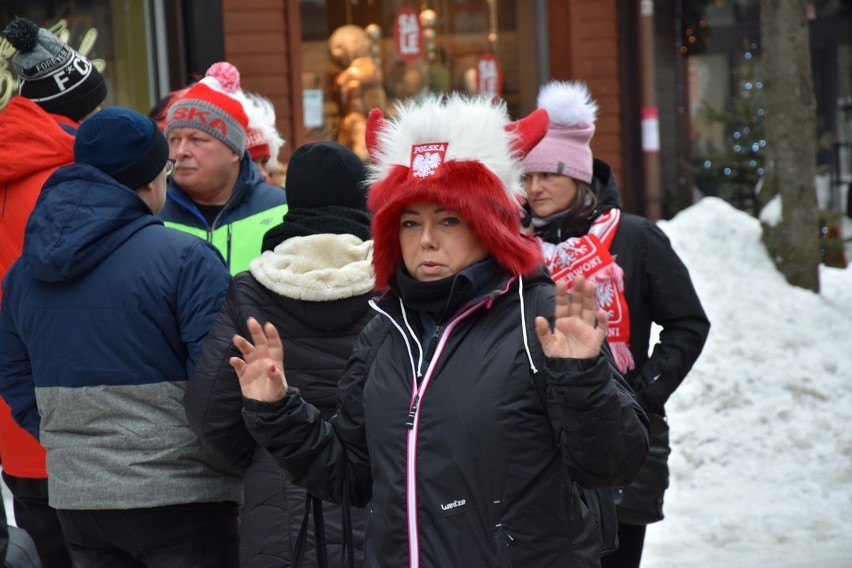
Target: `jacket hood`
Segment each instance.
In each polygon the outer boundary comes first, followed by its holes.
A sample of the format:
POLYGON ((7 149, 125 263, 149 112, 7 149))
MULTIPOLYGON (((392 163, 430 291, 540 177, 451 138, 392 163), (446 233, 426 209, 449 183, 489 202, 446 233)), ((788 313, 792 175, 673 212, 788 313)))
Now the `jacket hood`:
POLYGON ((621 204, 620 195, 614 173, 609 165, 599 159, 593 159, 593 177, 591 186, 598 198, 598 204, 595 211, 604 211, 612 209, 621 209, 621 204))
POLYGON ((249 270, 258 282, 271 291, 281 296, 293 299, 312 302, 323 302, 344 299, 369 293, 374 289, 375 279, 372 263, 373 249, 373 240, 364 241, 351 234, 319 234, 287 239, 270 251, 266 251, 251 261, 249 270))
POLYGON ((73 159, 73 145, 77 124, 64 117, 47 113, 35 103, 25 97, 15 96, 0 113, 0 131, 3 137, 3 144, 0 144, 0 182, 15 180, 34 173, 72 163, 73 159))
POLYGON ((87 272, 97 265, 132 235, 147 226, 162 223, 134 191, 121 185, 109 176, 88 165, 76 164, 57 170, 46 182, 26 226, 24 245, 21 257, 23 268, 35 279, 47 282, 60 282, 69 280, 87 272))

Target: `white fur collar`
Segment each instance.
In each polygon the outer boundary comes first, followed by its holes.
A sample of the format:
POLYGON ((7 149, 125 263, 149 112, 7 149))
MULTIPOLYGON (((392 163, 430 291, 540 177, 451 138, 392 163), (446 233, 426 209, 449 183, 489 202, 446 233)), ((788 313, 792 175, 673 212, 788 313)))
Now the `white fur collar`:
POLYGON ((364 241, 353 235, 319 234, 308 236, 291 238, 284 241, 272 251, 266 251, 251 261, 249 269, 252 275, 265 287, 279 295, 293 299, 318 302, 343 299, 368 293, 374 288, 373 253, 373 240, 364 241))

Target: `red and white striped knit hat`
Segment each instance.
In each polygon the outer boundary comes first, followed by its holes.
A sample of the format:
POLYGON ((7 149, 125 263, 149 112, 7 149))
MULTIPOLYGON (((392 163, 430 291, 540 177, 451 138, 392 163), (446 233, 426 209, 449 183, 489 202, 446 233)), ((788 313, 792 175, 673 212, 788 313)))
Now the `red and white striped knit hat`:
POLYGON ((245 143, 249 122, 242 103, 234 94, 240 89, 240 75, 236 67, 226 62, 219 62, 211 66, 202 80, 189 88, 170 104, 165 125, 165 132, 167 139, 170 132, 176 128, 192 128, 200 130, 213 137, 241 156, 245 149, 245 143))

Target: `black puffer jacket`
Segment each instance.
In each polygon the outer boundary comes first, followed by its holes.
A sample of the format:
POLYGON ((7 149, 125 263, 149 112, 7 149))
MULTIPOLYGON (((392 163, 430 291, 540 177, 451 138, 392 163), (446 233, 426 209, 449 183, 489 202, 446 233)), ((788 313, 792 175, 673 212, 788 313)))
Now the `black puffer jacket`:
POLYGON ((537 337, 525 337, 521 296, 528 302, 540 300, 534 313, 553 314, 553 282, 544 274, 530 280, 504 276, 497 285, 462 308, 443 326, 427 372, 414 377, 425 348, 421 343, 422 328, 417 314, 407 310, 393 292, 376 304, 381 316, 371 321, 360 336, 340 384, 340 407, 337 415, 329 422, 293 388, 278 404, 245 400, 244 418, 252 433, 299 484, 329 500, 371 505, 365 546, 366 567, 599 566, 596 544, 582 551, 574 541, 585 528, 580 519, 587 513, 577 498, 569 478, 590 486, 616 486, 629 483, 645 457, 648 442, 644 415, 627 389, 620 387, 606 359, 580 360, 547 359, 545 370, 550 409, 544 410, 534 383, 526 342, 538 342, 537 337), (553 431, 562 432, 558 444, 553 431), (539 295, 533 287, 546 287, 539 295))
POLYGON ((691 281, 687 268, 672 248, 669 239, 654 222, 639 216, 623 213, 619 228, 614 238, 610 252, 624 271, 625 294, 630 316, 630 349, 636 367, 625 375, 646 410, 664 415, 664 404, 683 381, 702 351, 710 330, 710 324, 691 281), (659 339, 649 357, 649 344, 653 322, 661 327, 659 339))
MULTIPOLYGON (((363 242, 355 236, 325 234, 289 239, 281 246, 252 261, 250 270, 236 275, 225 302, 207 338, 202 356, 190 381, 185 401, 190 422, 203 441, 216 449, 234 463, 246 467, 244 507, 241 512, 240 565, 244 568, 280 568, 290 566, 292 550, 301 525, 306 493, 287 479, 285 473, 263 448, 257 445, 245 426, 241 413, 243 402, 238 380, 228 361, 239 353, 231 343, 235 332, 247 337, 246 320, 251 315, 261 322, 273 322, 281 334, 285 351, 285 372, 288 380, 328 419, 333 415, 337 401, 337 383, 357 337, 364 326, 375 314, 367 307, 374 281, 371 263, 372 241, 363 242)), ((342 566, 342 512, 338 505, 324 504, 324 514, 329 562, 333 566, 342 566)), ((352 509, 357 559, 360 565, 366 509, 352 509)), ((313 548, 313 524, 309 523, 309 546, 302 567, 316 566, 313 548)))

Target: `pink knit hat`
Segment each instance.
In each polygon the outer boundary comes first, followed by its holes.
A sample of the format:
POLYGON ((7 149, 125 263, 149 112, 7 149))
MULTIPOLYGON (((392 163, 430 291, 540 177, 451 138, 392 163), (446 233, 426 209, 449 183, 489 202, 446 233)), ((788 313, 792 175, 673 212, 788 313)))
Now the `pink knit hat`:
POLYGON ((595 131, 595 123, 598 106, 591 98, 587 86, 580 82, 564 82, 554 81, 541 88, 538 98, 538 107, 546 110, 550 118, 550 124, 546 135, 541 141, 521 162, 526 173, 552 173, 565 175, 590 184, 593 176, 593 159, 590 143, 595 131))

